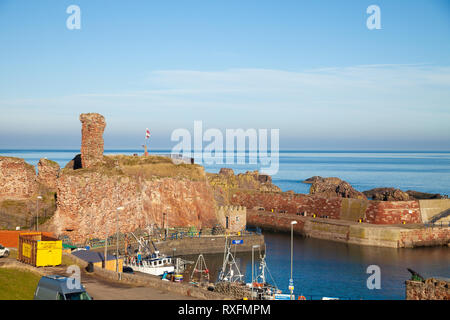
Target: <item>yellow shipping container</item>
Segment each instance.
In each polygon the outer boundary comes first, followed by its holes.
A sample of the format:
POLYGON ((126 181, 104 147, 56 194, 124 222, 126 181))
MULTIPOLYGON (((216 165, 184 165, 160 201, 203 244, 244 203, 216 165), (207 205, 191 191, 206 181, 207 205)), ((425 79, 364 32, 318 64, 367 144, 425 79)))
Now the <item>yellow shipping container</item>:
POLYGON ((60 265, 62 261, 62 240, 56 241, 37 241, 37 253, 36 266, 53 266, 60 265))
POLYGON ((60 265, 62 261, 62 241, 46 236, 41 233, 24 233, 19 235, 18 256, 19 261, 30 264, 37 267, 42 266, 53 266, 60 265))

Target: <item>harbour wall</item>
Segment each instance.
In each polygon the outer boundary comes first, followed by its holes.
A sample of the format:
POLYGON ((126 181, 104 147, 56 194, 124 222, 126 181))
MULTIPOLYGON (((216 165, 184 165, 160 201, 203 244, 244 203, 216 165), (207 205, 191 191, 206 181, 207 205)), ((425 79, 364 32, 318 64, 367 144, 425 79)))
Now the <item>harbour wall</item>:
POLYGON ((407 225, 403 226, 384 225, 380 225, 332 219, 305 217, 299 215, 283 213, 276 213, 253 210, 248 210, 247 219, 247 225, 253 226, 268 230, 286 232, 290 232, 291 228, 291 221, 296 220, 297 224, 293 225, 293 232, 304 236, 353 244, 396 248, 443 245, 448 245, 450 242, 450 227, 428 227, 407 225))
MULTIPOLYGON (((231 197, 232 204, 244 206, 248 209, 261 208, 266 211, 275 212, 280 212, 293 214, 304 213, 308 216, 325 217, 331 219, 356 222, 360 219, 364 222, 372 224, 388 225, 401 224, 415 224, 426 223, 433 217, 449 209, 450 209, 450 199, 428 200, 396 201, 375 201, 362 199, 340 198, 326 198, 310 195, 287 193, 288 192, 280 193, 249 192, 237 191, 231 197)), ((445 221, 450 221, 450 216, 440 220, 445 221)))
MULTIPOLYGON (((156 246, 160 252, 168 255, 172 255, 175 247, 176 250, 175 254, 178 255, 204 254, 223 253, 225 248, 225 236, 207 236, 195 237, 185 237, 182 239, 168 240, 155 243, 156 246)), ((264 249, 264 236, 256 234, 246 234, 239 236, 228 236, 227 240, 243 240, 242 244, 238 244, 235 248, 233 245, 233 252, 236 248, 236 252, 250 252, 253 245, 259 245, 264 249)))

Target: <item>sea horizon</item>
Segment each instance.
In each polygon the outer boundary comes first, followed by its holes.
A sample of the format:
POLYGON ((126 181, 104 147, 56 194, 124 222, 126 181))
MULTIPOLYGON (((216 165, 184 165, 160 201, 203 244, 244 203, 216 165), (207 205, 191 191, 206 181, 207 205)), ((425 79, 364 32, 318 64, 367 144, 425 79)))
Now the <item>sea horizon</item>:
MULTIPOLYGON (((279 171, 272 176, 272 182, 284 191, 292 190, 297 193, 308 194, 310 186, 302 181, 313 176, 337 177, 351 184, 356 190, 361 192, 375 188, 390 187, 400 189, 404 191, 411 190, 428 193, 446 195, 450 194, 450 151, 428 151, 422 150, 400 151, 378 150, 280 150, 278 159, 279 163, 279 171)), ((36 165, 40 158, 46 158, 57 162, 62 169, 75 155, 80 154, 80 149, 60 149, 0 149, 0 156, 9 156, 22 158, 28 163, 36 165)), ((206 172, 217 173, 224 167, 233 169, 236 174, 248 171, 261 170, 261 164, 249 164, 249 150, 245 154, 244 164, 239 164, 235 161, 233 165, 225 162, 209 164, 202 162, 197 164, 204 166, 206 172)), ((143 149, 134 149, 104 148, 104 154, 143 154, 143 149)), ((150 149, 150 154, 171 154, 171 149, 150 149)), ((234 154, 240 152, 235 150, 234 154)))

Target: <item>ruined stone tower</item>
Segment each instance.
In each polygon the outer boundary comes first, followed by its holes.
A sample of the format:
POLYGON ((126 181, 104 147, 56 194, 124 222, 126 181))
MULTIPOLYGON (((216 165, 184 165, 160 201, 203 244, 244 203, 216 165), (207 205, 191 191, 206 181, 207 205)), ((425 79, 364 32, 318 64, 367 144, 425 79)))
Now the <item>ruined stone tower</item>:
POLYGON ((88 168, 93 166, 97 163, 102 161, 103 157, 104 146, 103 133, 106 126, 105 120, 103 116, 97 113, 87 113, 80 115, 80 120, 82 124, 81 160, 83 168, 88 168))

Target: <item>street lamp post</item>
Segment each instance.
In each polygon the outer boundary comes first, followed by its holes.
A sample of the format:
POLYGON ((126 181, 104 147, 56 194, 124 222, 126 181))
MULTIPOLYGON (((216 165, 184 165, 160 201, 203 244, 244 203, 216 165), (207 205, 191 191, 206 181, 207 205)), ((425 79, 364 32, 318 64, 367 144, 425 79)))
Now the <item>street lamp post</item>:
POLYGON ((124 207, 118 207, 116 210, 116 272, 119 272, 118 264, 119 248, 119 211, 125 210, 124 209, 124 207))
POLYGON ((36 205, 36 231, 38 231, 38 227, 39 221, 38 222, 39 212, 39 200, 42 200, 43 199, 42 196, 37 196, 36 205))
POLYGON ((176 268, 175 272, 178 273, 179 273, 179 269, 178 271, 179 267, 178 262, 175 258, 175 256, 176 248, 173 248, 173 254, 172 258, 174 263, 175 261, 176 268))
POLYGON ((109 224, 108 221, 105 221, 106 232, 105 235, 105 240, 104 257, 104 267, 106 270, 107 257, 108 241, 108 230, 109 232, 108 228, 109 224))
POLYGON ((252 248, 252 276, 251 289, 252 301, 254 298, 253 292, 254 282, 254 249, 258 248, 261 246, 259 245, 253 245, 252 248))
POLYGON ((297 221, 291 221, 291 271, 289 285, 290 295, 290 299, 293 300, 293 293, 294 289, 293 280, 293 225, 297 224, 297 221))

